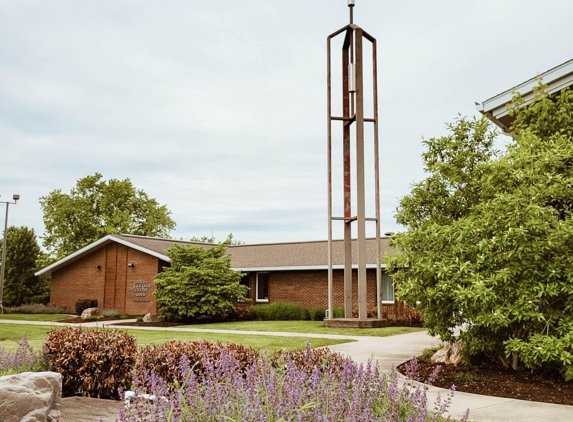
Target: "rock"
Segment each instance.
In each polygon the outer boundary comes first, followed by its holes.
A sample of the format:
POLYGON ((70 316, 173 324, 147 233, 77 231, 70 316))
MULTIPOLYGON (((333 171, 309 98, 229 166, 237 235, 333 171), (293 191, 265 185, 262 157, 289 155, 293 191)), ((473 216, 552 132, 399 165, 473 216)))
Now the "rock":
POLYGON ((18 374, 0 377, 0 413, 2 417, 9 416, 4 421, 37 422, 55 422, 60 420, 60 414, 62 383, 62 378, 61 374, 53 372, 26 372, 18 374))
POLYGON ((87 308, 82 312, 81 317, 82 319, 86 319, 88 317, 95 316, 99 316, 100 314, 99 309, 97 308, 87 308))
POLYGON ((143 317, 143 322, 150 323, 160 322, 160 320, 156 315, 152 315, 150 312, 143 317))
POLYGON ((449 355, 451 350, 451 346, 452 345, 448 344, 441 349, 435 352, 435 353, 431 358, 431 363, 435 364, 438 363, 444 364, 448 365, 450 361, 449 360, 449 355))
POLYGON ((454 343, 451 348, 451 353, 449 357, 450 363, 451 364, 455 366, 456 366, 461 363, 462 359, 462 357, 461 353, 464 348, 464 346, 463 342, 459 341, 455 343, 454 343))
POLYGON ((460 341, 453 344, 448 344, 441 349, 436 352, 431 358, 431 363, 435 364, 438 363, 448 365, 452 365, 456 366, 461 363, 462 359, 461 353, 465 345, 460 341))

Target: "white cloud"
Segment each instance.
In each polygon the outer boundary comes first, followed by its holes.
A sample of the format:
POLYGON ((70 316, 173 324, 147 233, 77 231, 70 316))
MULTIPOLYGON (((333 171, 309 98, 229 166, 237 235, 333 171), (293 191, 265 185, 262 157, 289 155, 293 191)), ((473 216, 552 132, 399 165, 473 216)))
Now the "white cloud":
MULTIPOLYGON (((141 1, 130 0, 79 2, 68 0, 33 2, 3 2, 0 17, 0 192, 3 200, 18 192, 23 196, 20 205, 10 212, 10 224, 31 226, 41 235, 43 228, 38 198, 58 188, 68 192, 78 179, 99 170, 107 178, 128 178, 171 210, 178 225, 175 238, 215 234, 219 239, 232 231, 240 240, 251 242, 326 239, 326 36, 348 22, 345 0, 218 1, 141 1)), ((376 2, 358 0, 354 20, 378 39, 382 231, 397 230, 392 216, 399 198, 407 193, 412 182, 422 179, 421 138, 444 135, 445 124, 458 115, 475 115, 474 101, 481 101, 571 58, 558 40, 568 39, 573 4, 560 1, 435 1, 376 2)))

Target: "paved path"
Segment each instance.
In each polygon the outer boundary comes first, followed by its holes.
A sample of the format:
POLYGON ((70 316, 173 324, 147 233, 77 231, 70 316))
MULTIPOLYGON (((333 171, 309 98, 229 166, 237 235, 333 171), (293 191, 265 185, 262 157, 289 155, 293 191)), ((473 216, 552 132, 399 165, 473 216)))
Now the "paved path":
MULTIPOLYGON (((160 330, 172 331, 209 332, 254 335, 296 336, 312 338, 321 338, 352 339, 354 342, 328 346, 332 350, 351 357, 355 362, 364 363, 371 357, 377 360, 383 369, 387 370, 402 363, 415 355, 420 355, 424 348, 439 345, 438 339, 430 336, 424 331, 388 337, 378 337, 276 332, 265 332, 201 329, 169 327, 160 330)), ((470 420, 484 422, 573 422, 573 406, 558 405, 477 395, 468 393, 456 392, 449 413, 454 417, 461 417, 468 407, 470 411, 470 420)), ((62 401, 62 422, 73 422, 96 421, 99 415, 107 422, 112 422, 114 413, 119 406, 119 402, 104 401, 92 399, 67 398, 62 401)), ((62 323, 0 320, 0 323, 46 325, 66 325, 62 323)), ((430 387, 428 394, 431 402, 440 394, 445 397, 446 390, 430 387)), ((88 326, 111 326, 106 323, 91 322, 81 325, 88 326)), ((133 326, 129 329, 157 330, 157 328, 133 326)), ((133 322, 136 320, 127 320, 123 322, 133 322)), ((118 328, 128 328, 123 325, 118 328)))

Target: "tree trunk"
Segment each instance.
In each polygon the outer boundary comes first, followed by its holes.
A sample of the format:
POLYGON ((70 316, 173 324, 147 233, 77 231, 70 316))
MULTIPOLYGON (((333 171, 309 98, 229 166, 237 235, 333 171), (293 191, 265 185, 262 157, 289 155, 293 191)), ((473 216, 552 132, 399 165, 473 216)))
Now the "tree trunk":
POLYGON ((513 370, 517 371, 518 369, 519 358, 517 352, 513 352, 512 355, 512 364, 511 366, 513 370))

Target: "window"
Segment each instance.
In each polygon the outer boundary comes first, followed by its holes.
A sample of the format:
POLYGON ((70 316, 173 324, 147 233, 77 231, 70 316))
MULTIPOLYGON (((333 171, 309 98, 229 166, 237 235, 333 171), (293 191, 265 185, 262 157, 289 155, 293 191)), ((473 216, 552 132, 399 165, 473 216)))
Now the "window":
POLYGON ((250 301, 251 299, 250 277, 250 274, 248 273, 244 273, 245 275, 241 278, 240 283, 240 285, 246 286, 249 289, 246 295, 247 299, 248 297, 247 301, 250 301))
POLYGON ((256 284, 256 302, 269 302, 269 273, 257 273, 256 284))
POLYGON ((386 273, 382 273, 381 279, 382 289, 382 303, 390 304, 395 302, 394 291, 394 286, 393 279, 386 273))

